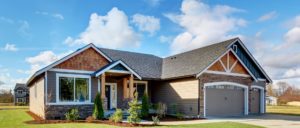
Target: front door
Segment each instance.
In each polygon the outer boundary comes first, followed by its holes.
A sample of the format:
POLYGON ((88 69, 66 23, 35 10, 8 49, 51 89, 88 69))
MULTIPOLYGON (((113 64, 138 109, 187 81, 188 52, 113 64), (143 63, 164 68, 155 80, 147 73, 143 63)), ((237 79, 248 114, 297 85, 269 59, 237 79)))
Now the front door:
POLYGON ((106 83, 105 88, 105 93, 107 100, 107 108, 110 109, 116 109, 117 107, 117 84, 115 83, 106 83))

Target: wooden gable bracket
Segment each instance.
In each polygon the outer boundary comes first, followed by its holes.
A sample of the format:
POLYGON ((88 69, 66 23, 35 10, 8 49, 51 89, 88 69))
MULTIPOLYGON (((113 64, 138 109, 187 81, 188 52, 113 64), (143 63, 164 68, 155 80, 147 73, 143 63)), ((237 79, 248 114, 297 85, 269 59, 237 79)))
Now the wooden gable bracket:
MULTIPOLYGON (((230 49, 227 51, 217 59, 209 66, 204 70, 205 73, 216 74, 227 75, 245 77, 253 77, 253 79, 257 81, 256 77, 250 72, 250 71, 239 58, 236 54, 232 49, 230 49)), ((196 75, 198 76, 202 75, 200 74, 196 75)))

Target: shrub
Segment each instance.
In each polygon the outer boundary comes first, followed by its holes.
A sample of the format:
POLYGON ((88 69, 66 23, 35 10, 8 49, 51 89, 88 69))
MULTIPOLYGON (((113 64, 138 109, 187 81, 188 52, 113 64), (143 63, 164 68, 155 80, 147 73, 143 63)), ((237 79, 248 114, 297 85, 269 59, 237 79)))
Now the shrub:
POLYGON ((176 118, 182 120, 184 117, 182 113, 178 112, 176 114, 176 118))
POLYGON ((95 96, 94 104, 93 115, 94 119, 103 119, 104 117, 104 112, 102 104, 101 96, 100 93, 97 93, 96 98, 95 96))
POLYGON ((153 124, 153 125, 157 126, 155 125, 159 125, 160 121, 158 116, 152 116, 153 124))
POLYGON ((176 115, 179 111, 178 112, 178 107, 176 106, 179 106, 175 103, 173 103, 172 105, 171 103, 172 114, 176 115))
POLYGON ((142 104, 141 113, 141 117, 144 118, 148 117, 149 113, 149 102, 147 93, 144 93, 143 97, 142 98, 142 104))
POLYGON ((130 102, 129 103, 130 108, 128 109, 129 115, 127 119, 129 123, 134 124, 136 124, 140 122, 141 120, 139 116, 139 112, 141 108, 138 102, 137 97, 137 93, 135 93, 135 98, 132 98, 134 99, 130 102))
POLYGON ((94 117, 90 116, 89 115, 86 119, 86 122, 90 123, 94 121, 96 119, 94 117))
POLYGON ((78 109, 76 108, 72 108, 74 109, 70 109, 65 115, 65 118, 70 121, 74 121, 78 119, 79 118, 78 109))
POLYGON ((159 102, 157 108, 157 113, 159 118, 165 117, 167 109, 167 108, 166 104, 159 102))
POLYGON ((116 112, 108 119, 111 121, 116 123, 121 122, 122 122, 123 116, 122 110, 120 109, 116 109, 116 112))

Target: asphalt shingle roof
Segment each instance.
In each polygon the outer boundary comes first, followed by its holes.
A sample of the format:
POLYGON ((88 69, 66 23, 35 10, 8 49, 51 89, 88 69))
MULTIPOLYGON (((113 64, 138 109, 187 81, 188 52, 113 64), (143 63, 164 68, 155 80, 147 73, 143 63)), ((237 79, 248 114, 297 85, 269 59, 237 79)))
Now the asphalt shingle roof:
POLYGON ((168 57, 164 58, 160 58, 160 57, 148 54, 130 52, 126 51, 115 50, 103 48, 99 48, 102 52, 108 56, 114 61, 121 60, 125 63, 136 72, 144 79, 167 79, 195 75, 202 71, 207 67, 215 60, 225 52, 229 49, 226 47, 238 38, 234 38, 229 40, 228 40, 211 45, 182 53, 168 57))
POLYGON ((27 88, 26 84, 17 83, 14 89, 14 90, 18 88, 26 88, 27 90, 27 88))
POLYGON ((161 74, 162 62, 162 58, 153 55, 140 53, 137 53, 125 51, 115 50, 103 48, 99 48, 102 52, 108 56, 114 61, 121 60, 125 63, 133 70, 138 74, 144 79, 160 79, 161 74))
POLYGON ((168 57, 163 59, 162 72, 162 79, 166 79, 171 78, 180 77, 192 75, 195 75, 199 73, 209 66, 212 63, 219 57, 228 50, 228 47, 226 47, 238 38, 234 38, 229 40, 228 40, 214 44, 200 48, 189 51, 175 55, 168 57))

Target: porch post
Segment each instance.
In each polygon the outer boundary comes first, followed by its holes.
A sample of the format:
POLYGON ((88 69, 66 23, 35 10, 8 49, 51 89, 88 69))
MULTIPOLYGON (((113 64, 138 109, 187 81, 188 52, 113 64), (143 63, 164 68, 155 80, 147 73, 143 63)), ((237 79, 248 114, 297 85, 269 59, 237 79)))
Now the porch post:
POLYGON ((134 93, 133 82, 133 74, 131 74, 129 80, 129 86, 130 94, 130 98, 134 98, 134 94, 132 93, 134 93))
POLYGON ((101 76, 101 98, 104 99, 105 97, 105 74, 104 72, 101 76))
POLYGON ((128 78, 123 78, 123 95, 125 99, 128 98, 128 87, 127 84, 128 86, 127 80, 128 82, 128 78))

